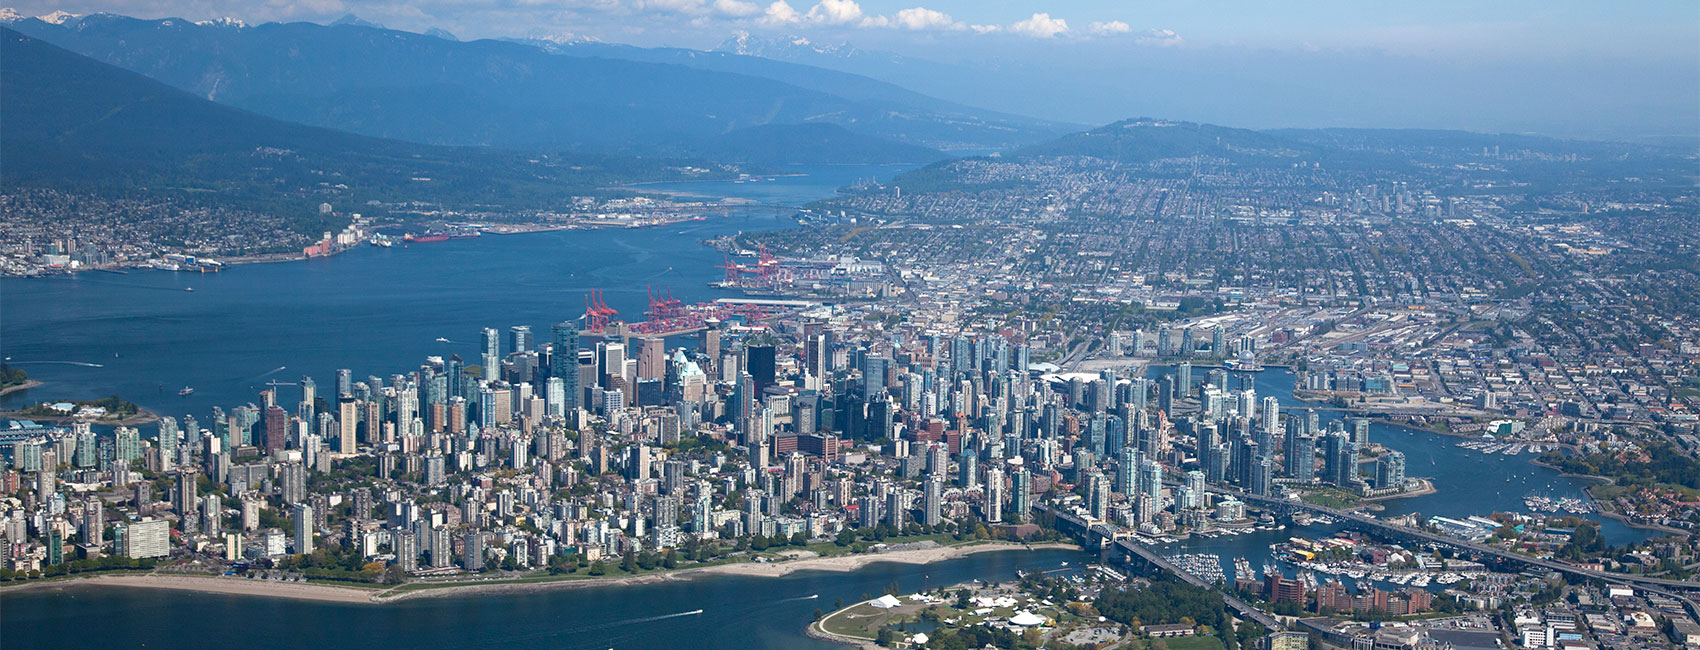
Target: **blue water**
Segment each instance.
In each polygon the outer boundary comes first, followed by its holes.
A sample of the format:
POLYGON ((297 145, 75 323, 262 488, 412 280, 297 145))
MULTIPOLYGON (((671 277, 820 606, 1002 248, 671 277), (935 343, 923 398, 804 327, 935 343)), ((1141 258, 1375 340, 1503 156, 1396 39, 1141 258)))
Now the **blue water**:
POLYGON ((1015 579, 1017 570, 1047 571, 1092 560, 1080 551, 1054 550, 988 552, 930 565, 876 563, 850 573, 805 571, 778 578, 720 576, 647 585, 417 599, 383 606, 373 606, 121 588, 64 587, 0 595, 0 628, 7 650, 46 648, 242 648, 256 650, 311 648, 322 650, 385 648, 541 649, 545 648, 705 650, 824 649, 844 647, 805 637, 804 631, 817 609, 830 612, 840 599, 846 604, 880 595, 895 581, 904 593, 978 580, 1003 581, 1015 579), (700 608, 702 614, 672 616, 700 608))
MULTIPOLYGON (((625 320, 643 320, 648 285, 668 288, 675 298, 691 303, 733 295, 707 286, 720 278, 723 255, 701 242, 720 235, 792 226, 792 209, 746 208, 705 212, 706 221, 657 228, 551 232, 478 238, 382 249, 363 246, 340 255, 309 261, 235 266, 215 275, 145 270, 119 274, 96 272, 36 279, 0 277, 0 355, 46 385, 0 398, 0 408, 54 399, 101 397, 115 393, 160 414, 207 419, 214 404, 226 408, 255 401, 269 381, 294 382, 309 374, 321 388, 334 385, 335 369, 351 368, 357 378, 409 371, 430 355, 476 357, 480 329, 529 325, 541 342, 551 324, 583 315, 586 293, 597 288, 625 320), (195 388, 193 396, 177 396, 183 386, 195 388)), ((649 186, 793 205, 830 195, 840 186, 869 176, 887 179, 905 168, 888 166, 822 166, 799 169, 808 174, 750 183, 713 182, 649 186)), ((298 399, 298 388, 282 387, 279 398, 286 404, 298 399)))

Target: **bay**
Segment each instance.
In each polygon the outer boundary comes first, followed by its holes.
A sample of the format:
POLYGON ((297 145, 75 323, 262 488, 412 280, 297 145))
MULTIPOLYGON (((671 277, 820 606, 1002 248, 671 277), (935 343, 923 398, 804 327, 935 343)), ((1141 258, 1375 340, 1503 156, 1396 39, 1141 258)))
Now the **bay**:
MULTIPOLYGON (((708 286, 721 278, 722 254, 702 243, 711 237, 792 226, 793 208, 749 207, 706 211, 704 221, 655 228, 558 231, 377 248, 364 246, 327 258, 285 263, 237 265, 215 274, 139 270, 126 273, 87 272, 43 278, 0 278, 0 356, 45 385, 0 397, 0 407, 9 409, 50 399, 82 399, 118 395, 162 415, 208 417, 212 407, 257 403, 268 381, 293 382, 310 375, 321 387, 333 384, 336 369, 351 368, 357 379, 409 371, 430 355, 476 357, 479 330, 528 324, 541 342, 552 324, 582 316, 587 293, 596 288, 627 321, 642 320, 651 285, 688 303, 738 295, 708 286), (195 389, 191 396, 177 395, 184 385, 195 389)), ((767 206, 793 206, 831 195, 839 186, 870 178, 888 179, 906 167, 879 165, 798 167, 794 174, 755 182, 726 181, 651 185, 644 189, 743 199, 767 206)), ((296 388, 282 387, 279 400, 289 405, 300 397, 296 388)))
POLYGON ((0 595, 0 623, 7 649, 64 648, 243 648, 251 650, 314 648, 321 650, 382 648, 479 649, 581 648, 731 650, 844 648, 804 635, 816 609, 830 613, 839 599, 847 604, 881 595, 894 582, 906 593, 977 580, 1015 580, 1017 571, 1051 571, 1092 561, 1086 553, 1060 549, 986 552, 928 565, 874 563, 852 572, 802 571, 778 578, 718 576, 658 584, 416 599, 379 606, 127 588, 71 586, 0 595), (680 615, 701 608, 702 614, 680 615))

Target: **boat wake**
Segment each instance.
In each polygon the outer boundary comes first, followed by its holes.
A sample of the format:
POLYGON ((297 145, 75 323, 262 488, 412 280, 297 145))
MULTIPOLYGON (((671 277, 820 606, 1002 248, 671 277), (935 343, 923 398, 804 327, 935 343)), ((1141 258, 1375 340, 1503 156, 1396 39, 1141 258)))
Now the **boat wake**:
POLYGON ((578 631, 585 632, 638 623, 642 623, 682 617, 700 615, 705 610, 697 609, 691 611, 622 620, 603 623, 579 629, 578 631))
MULTIPOLYGON (((562 639, 575 638, 579 635, 629 625, 675 618, 699 615, 705 610, 698 609, 690 611, 607 622, 578 628, 537 630, 530 633, 506 636, 485 638, 476 647, 500 648, 504 649, 514 647, 517 642, 546 638, 562 639)), ((607 637, 603 641, 608 642, 629 637, 627 634, 616 633, 614 637, 607 637)))
POLYGON ((11 365, 40 364, 47 364, 68 365, 97 368, 104 368, 102 364, 87 362, 50 360, 52 361, 7 361, 11 365))

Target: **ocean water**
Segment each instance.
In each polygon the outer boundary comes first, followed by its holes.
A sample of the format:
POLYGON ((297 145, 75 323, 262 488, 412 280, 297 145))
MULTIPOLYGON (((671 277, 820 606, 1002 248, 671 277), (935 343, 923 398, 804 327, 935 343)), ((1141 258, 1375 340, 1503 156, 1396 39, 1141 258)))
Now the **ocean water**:
POLYGON ((1049 550, 985 552, 930 565, 875 563, 853 572, 802 571, 778 578, 722 576, 646 585, 424 598, 376 606, 129 588, 74 586, 0 594, 0 635, 7 650, 62 648, 209 648, 355 650, 378 648, 461 649, 631 649, 774 650, 843 648, 804 635, 816 609, 830 613, 839 599, 846 604, 881 595, 894 582, 906 593, 976 580, 1003 581, 1015 579, 1017 571, 1050 571, 1091 561, 1093 557, 1077 551, 1049 550))
MULTIPOLYGON (((0 278, 0 356, 46 384, 0 398, 0 408, 51 400, 117 395, 163 415, 210 417, 211 407, 257 403, 268 382, 294 382, 311 375, 324 395, 339 368, 352 369, 357 380, 415 369, 429 355, 459 354, 476 364, 478 333, 486 326, 505 332, 512 325, 529 325, 540 342, 547 339, 550 324, 583 316, 586 294, 596 288, 625 321, 642 320, 651 286, 688 303, 735 295, 707 286, 721 279, 723 255, 702 242, 720 235, 794 226, 794 210, 781 207, 752 207, 704 213, 706 220, 667 227, 533 233, 381 248, 364 246, 330 258, 271 264, 238 265, 215 274, 138 270, 125 274, 90 272, 45 278, 0 278), (195 389, 191 396, 177 395, 184 385, 195 389)), ((865 178, 887 179, 906 168, 889 166, 817 166, 797 169, 798 175, 748 183, 714 182, 653 185, 647 188, 744 198, 769 206, 797 205, 832 194, 838 187, 865 178)), ((281 386, 279 400, 288 405, 299 399, 298 387, 281 386)))

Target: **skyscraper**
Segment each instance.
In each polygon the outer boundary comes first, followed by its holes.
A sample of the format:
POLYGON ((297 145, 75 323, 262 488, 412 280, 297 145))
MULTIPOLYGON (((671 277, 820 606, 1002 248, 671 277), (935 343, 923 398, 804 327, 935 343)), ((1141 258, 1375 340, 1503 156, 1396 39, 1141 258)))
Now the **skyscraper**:
POLYGON ((1402 488, 1406 482, 1405 469, 1405 457, 1402 452, 1395 450, 1389 450, 1377 460, 1377 474, 1376 489, 1391 489, 1402 488))
POLYGON ((1325 472, 1327 480, 1342 488, 1347 487, 1357 479, 1357 447, 1344 432, 1332 432, 1325 437, 1325 472))
POLYGON ((643 380, 659 379, 663 377, 667 363, 664 339, 657 337, 639 339, 638 364, 638 379, 643 380))
POLYGON ((314 509, 310 505, 303 503, 293 505, 292 514, 294 529, 293 545, 295 554, 305 554, 312 553, 314 549, 314 509))
POLYGON ((1024 465, 1015 469, 1011 494, 1012 509, 1015 515, 1025 519, 1031 508, 1032 488, 1032 482, 1031 473, 1024 465))
POLYGON ((987 470, 982 511, 983 516, 987 522, 997 523, 1002 521, 1002 508, 1005 494, 1004 473, 1000 468, 994 466, 987 470))
POLYGON ((342 454, 353 454, 357 452, 357 427, 359 420, 359 404, 352 396, 339 398, 338 409, 338 452, 342 454))
POLYGON ((1259 456, 1252 461, 1251 473, 1248 490, 1254 494, 1263 495, 1269 495, 1273 485, 1273 468, 1270 459, 1265 456, 1259 456))
POLYGON ((1285 470, 1288 476, 1298 481, 1307 483, 1315 479, 1315 438, 1308 435, 1294 435, 1289 433, 1286 439, 1285 458, 1285 470))
POLYGON ((510 328, 510 343, 511 351, 515 353, 524 352, 530 350, 533 346, 533 335, 529 326, 519 325, 510 328))
POLYGON ((879 355, 870 354, 863 358, 862 394, 865 398, 871 401, 876 395, 883 394, 886 389, 887 360, 879 355))
POLYGON ((561 409, 570 419, 580 408, 581 391, 579 383, 579 331, 576 325, 568 320, 552 326, 552 344, 550 356, 550 376, 562 380, 562 393, 564 397, 561 409))
POLYGON ((263 443, 264 448, 274 454, 284 449, 287 435, 288 413, 281 407, 273 405, 266 408, 264 419, 264 429, 265 433, 263 443))
POLYGON ((754 379, 756 391, 758 397, 767 388, 775 384, 775 348, 769 344, 759 346, 750 346, 745 349, 746 360, 745 361, 746 369, 754 379))
POLYGON ((942 522, 942 514, 944 483, 942 474, 934 473, 925 481, 925 492, 923 502, 923 516, 922 523, 928 526, 935 526, 942 522))
POLYGON ((119 523, 116 527, 115 546, 119 555, 130 558, 147 558, 168 556, 170 552, 168 522, 162 519, 144 518, 140 521, 119 523))

